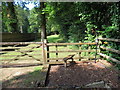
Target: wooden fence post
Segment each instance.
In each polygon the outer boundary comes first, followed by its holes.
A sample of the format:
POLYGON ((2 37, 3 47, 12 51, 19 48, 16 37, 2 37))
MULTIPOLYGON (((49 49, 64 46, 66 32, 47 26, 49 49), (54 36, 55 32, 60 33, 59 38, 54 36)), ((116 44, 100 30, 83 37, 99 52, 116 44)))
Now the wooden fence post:
MULTIPOLYGON (((56 58, 58 58, 58 52, 56 52, 56 58)), ((58 46, 56 44, 56 51, 58 51, 58 47, 57 49, 58 46)), ((57 59, 56 61, 58 61, 57 59)))
MULTIPOLYGON (((81 61, 81 58, 80 60, 81 56, 81 52, 78 52, 79 57, 79 61, 81 61)), ((79 45, 79 50, 81 50, 81 45, 79 45)))
POLYGON ((47 60, 47 46, 44 44, 46 44, 46 40, 44 40, 42 46, 42 55, 43 63, 46 64, 47 60))
MULTIPOLYGON (((88 49, 89 50, 91 50, 91 46, 89 44, 88 49)), ((88 52, 88 56, 92 55, 90 53, 90 52, 88 52)), ((87 59, 90 60, 90 58, 87 59)))

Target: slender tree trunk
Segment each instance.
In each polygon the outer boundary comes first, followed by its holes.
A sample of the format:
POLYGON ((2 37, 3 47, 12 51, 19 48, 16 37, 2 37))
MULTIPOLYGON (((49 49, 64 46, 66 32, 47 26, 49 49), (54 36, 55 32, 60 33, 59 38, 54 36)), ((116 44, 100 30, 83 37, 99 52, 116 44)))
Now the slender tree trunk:
POLYGON ((13 2, 7 2, 8 8, 8 14, 10 19, 14 21, 10 23, 10 28, 11 26, 12 30, 11 32, 19 32, 18 29, 18 24, 17 26, 18 19, 17 21, 17 16, 16 16, 14 7, 13 2))
POLYGON ((23 33, 23 28, 21 24, 20 29, 20 33, 23 33))
POLYGON ((41 11, 45 8, 44 3, 45 2, 41 2, 40 4, 41 14, 41 40, 43 43, 46 38, 47 40, 46 29, 46 20, 45 13, 44 13, 41 11))
MULTIPOLYGON (((47 43, 47 39, 46 28, 46 20, 45 13, 44 13, 41 11, 45 8, 44 3, 45 2, 41 2, 40 5, 40 9, 41 13, 40 11, 41 24, 41 40, 43 43, 47 43)), ((46 47, 47 51, 49 51, 49 46, 46 47)), ((49 53, 47 53, 47 58, 49 58, 49 53)), ((43 46, 43 48, 44 48, 44 47, 43 46)), ((45 60, 45 57, 44 58, 45 60)), ((45 61, 46 63, 46 60, 45 61)))

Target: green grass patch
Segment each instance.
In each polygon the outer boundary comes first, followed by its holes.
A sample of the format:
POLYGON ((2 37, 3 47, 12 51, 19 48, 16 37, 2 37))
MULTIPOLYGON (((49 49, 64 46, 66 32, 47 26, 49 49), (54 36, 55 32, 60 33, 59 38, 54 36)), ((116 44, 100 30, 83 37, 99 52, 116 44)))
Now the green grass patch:
MULTIPOLYGON (((47 36, 47 41, 50 43, 59 43, 65 41, 59 36, 61 35, 49 35, 51 36, 47 36)), ((34 40, 33 42, 41 42, 41 39, 36 39, 38 40, 34 40)))
POLYGON ((55 43, 62 42, 64 40, 58 36, 60 35, 50 35, 52 36, 47 36, 48 42, 51 43, 55 43))
POLYGON ((40 70, 42 70, 43 66, 36 66, 34 69, 35 71, 40 70))

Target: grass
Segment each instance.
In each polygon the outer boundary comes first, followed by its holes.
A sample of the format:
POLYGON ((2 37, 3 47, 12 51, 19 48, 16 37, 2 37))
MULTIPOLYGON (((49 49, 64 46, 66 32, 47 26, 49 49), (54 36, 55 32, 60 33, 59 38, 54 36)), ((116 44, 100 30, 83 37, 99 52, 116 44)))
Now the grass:
MULTIPOLYGON (((47 39, 49 43, 59 43, 65 41, 58 35, 49 35, 51 36, 47 36, 47 39)), ((40 42, 42 40, 40 39, 36 39, 38 40, 34 40, 33 42, 40 42)))
POLYGON ((51 43, 58 43, 63 41, 62 37, 61 39, 59 35, 50 35, 52 36, 47 36, 48 42, 51 43))

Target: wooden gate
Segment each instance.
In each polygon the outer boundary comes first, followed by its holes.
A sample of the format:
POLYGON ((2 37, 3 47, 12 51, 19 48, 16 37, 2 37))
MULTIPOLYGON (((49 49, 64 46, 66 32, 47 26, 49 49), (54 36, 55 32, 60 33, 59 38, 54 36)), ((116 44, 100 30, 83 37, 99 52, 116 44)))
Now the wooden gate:
POLYGON ((84 60, 88 59, 87 60, 93 59, 95 58, 95 52, 96 52, 95 48, 97 44, 98 43, 92 42, 94 43, 44 43, 43 46, 43 55, 44 63, 51 64, 58 64, 63 63, 63 58, 64 58, 69 55, 71 54, 75 54, 74 60, 79 60, 86 59, 84 60), (70 46, 72 47, 73 46, 77 46, 77 49, 71 49, 70 46), (49 51, 48 52, 47 47, 49 47, 49 51), (93 53, 94 51, 94 54, 91 55, 91 53, 93 53), (87 55, 82 55, 85 54, 87 55))

